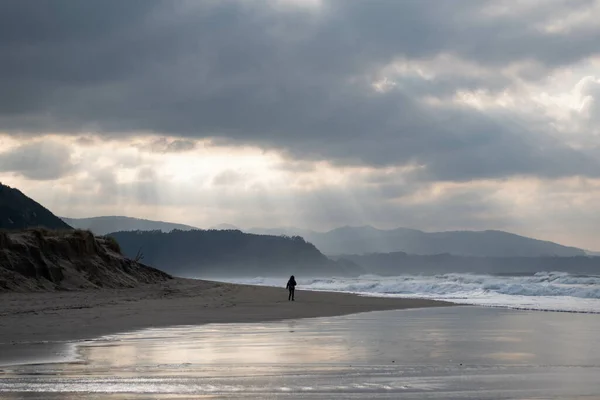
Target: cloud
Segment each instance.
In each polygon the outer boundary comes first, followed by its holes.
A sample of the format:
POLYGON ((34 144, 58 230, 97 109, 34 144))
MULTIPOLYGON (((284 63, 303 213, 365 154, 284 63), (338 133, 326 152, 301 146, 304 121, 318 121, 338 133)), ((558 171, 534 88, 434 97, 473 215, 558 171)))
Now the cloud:
POLYGON ((147 143, 140 145, 140 149, 145 150, 152 152, 159 153, 175 153, 184 152, 192 150, 196 147, 196 142, 192 140, 174 139, 170 139, 163 137, 161 138, 154 139, 149 143, 147 143))
POLYGON ((137 170, 136 175, 136 181, 147 182, 157 181, 158 175, 155 170, 151 167, 146 166, 137 170))
POLYGON ((244 174, 231 170, 226 170, 221 172, 214 177, 211 183, 216 186, 228 186, 237 184, 243 182, 245 178, 244 174))
POLYGON ((47 141, 41 141, 22 145, 0 153, 0 171, 5 172, 13 172, 32 180, 52 180, 64 177, 73 172, 76 166, 71 156, 71 148, 63 144, 47 141))
POLYGON ((74 142, 76 144, 82 146, 93 146, 97 144, 98 142, 97 138, 96 138, 92 136, 81 136, 77 138, 76 138, 74 142))
POLYGON ((558 240, 565 243, 594 248, 600 205, 600 179, 571 178, 565 179, 516 178, 508 180, 480 180, 469 182, 434 182, 419 178, 420 167, 395 168, 340 167, 319 163, 314 168, 283 170, 277 168, 284 161, 276 158, 263 160, 261 169, 247 161, 259 156, 259 152, 240 153, 220 163, 220 156, 200 147, 187 154, 153 155, 137 166, 119 167, 119 159, 125 150, 113 147, 119 143, 106 142, 94 147, 85 145, 71 149, 79 160, 98 160, 98 163, 82 162, 70 173, 52 180, 33 180, 0 171, 0 180, 20 189, 58 214, 67 216, 128 215, 135 217, 176 221, 202 227, 212 226, 228 220, 240 227, 263 226, 294 226, 323 230, 343 225, 372 225, 384 228, 404 226, 428 230, 471 229, 502 229, 546 239, 558 240), (209 167, 210 173, 189 173, 209 167))
MULTIPOLYGON (((582 102, 580 110, 584 115, 586 119, 591 125, 587 128, 597 129, 597 124, 600 123, 600 78, 597 78, 589 76, 581 80, 579 89, 582 97, 582 102)), ((600 130, 596 132, 600 135, 600 130)))
POLYGON ((159 137, 150 147, 158 152, 183 151, 192 148, 192 139, 215 138, 231 145, 251 145, 281 151, 298 160, 329 160, 340 165, 423 165, 429 179, 464 180, 521 175, 555 177, 579 175, 596 176, 598 169, 595 155, 585 155, 552 137, 552 120, 540 125, 535 116, 483 111, 447 101, 460 90, 490 89, 499 92, 519 81, 537 81, 553 71, 599 55, 600 25, 583 23, 598 17, 597 0, 547 1, 532 7, 521 1, 513 4, 520 14, 495 1, 466 0, 433 6, 421 1, 352 2, 337 0, 316 2, 308 10, 291 2, 278 2, 274 8, 267 2, 194 2, 128 1, 89 1, 73 8, 70 2, 37 3, 32 7, 11 0, 2 4, 0 46, 6 61, 0 65, 0 79, 5 90, 0 98, 0 128, 8 131, 76 133, 85 130, 114 138, 146 132, 182 138, 169 142, 159 137), (413 73, 391 74, 389 90, 379 91, 373 85, 397 59, 409 60, 413 73), (470 68, 457 68, 453 78, 430 69, 443 57, 470 68), (572 15, 578 23, 563 29, 550 29, 557 19, 572 15), (434 75, 416 74, 421 65, 434 75), (446 103, 433 105, 426 98, 437 98, 446 103))
POLYGON ((149 218, 154 216, 204 226, 230 221, 240 226, 298 224, 315 228, 364 223, 387 227, 402 225, 428 229, 505 229, 547 235, 558 237, 571 229, 578 241, 589 243, 599 211, 600 147, 598 69, 600 65, 600 0, 461 0, 431 4, 425 1, 269 0, 173 1, 148 0, 24 1, 8 0, 0 3, 0 132, 4 134, 0 156, 0 178, 13 180, 63 215, 124 214, 149 218))

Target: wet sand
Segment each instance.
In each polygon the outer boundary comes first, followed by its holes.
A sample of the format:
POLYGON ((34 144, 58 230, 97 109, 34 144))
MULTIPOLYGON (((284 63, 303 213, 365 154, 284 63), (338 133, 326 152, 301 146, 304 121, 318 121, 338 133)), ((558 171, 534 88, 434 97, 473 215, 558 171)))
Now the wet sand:
MULTIPOLYGON (((196 325, 210 323, 251 322, 343 315, 368 311, 401 309, 452 305, 448 303, 424 300, 390 299, 358 296, 349 294, 296 291, 296 302, 288 302, 286 289, 231 284, 187 279, 175 279, 161 284, 145 285, 131 289, 114 289, 67 292, 21 293, 0 293, 0 359, 9 352, 18 354, 17 348, 26 348, 28 343, 61 342, 91 338, 110 333, 122 332, 151 327, 162 327, 176 325, 196 325), (6 346, 16 346, 11 350, 6 346)), ((284 278, 281 286, 285 286, 284 278)))
POLYGON ((151 329, 107 336, 78 344, 79 362, 55 364, 0 367, 0 397, 10 399, 116 399, 281 398, 326 399, 337 398, 360 399, 453 399, 457 400, 542 399, 600 399, 600 336, 600 318, 594 315, 516 311, 501 309, 466 307, 449 307, 363 313, 344 316, 244 324, 214 324, 151 329))

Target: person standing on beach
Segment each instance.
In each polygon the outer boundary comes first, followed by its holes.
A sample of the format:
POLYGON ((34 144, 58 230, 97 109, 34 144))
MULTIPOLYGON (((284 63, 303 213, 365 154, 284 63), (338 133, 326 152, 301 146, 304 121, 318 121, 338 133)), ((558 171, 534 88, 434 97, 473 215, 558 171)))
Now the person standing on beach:
POLYGON ((294 299, 294 295, 296 283, 294 276, 292 275, 288 281, 286 287, 289 291, 288 301, 295 301, 294 299))

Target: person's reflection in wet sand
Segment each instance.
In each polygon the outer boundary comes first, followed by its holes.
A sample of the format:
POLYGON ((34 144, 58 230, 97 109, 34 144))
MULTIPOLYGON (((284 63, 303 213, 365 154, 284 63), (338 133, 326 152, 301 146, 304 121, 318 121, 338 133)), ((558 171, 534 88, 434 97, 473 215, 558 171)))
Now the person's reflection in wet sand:
POLYGON ((296 322, 297 321, 291 320, 293 321, 288 321, 287 325, 290 333, 294 333, 295 332, 296 322))

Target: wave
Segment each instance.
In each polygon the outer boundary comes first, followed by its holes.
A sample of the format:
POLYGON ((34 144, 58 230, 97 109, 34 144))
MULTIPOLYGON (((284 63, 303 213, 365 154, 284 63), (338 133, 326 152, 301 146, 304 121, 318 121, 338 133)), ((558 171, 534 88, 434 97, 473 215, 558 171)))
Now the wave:
MULTIPOLYGON (((431 276, 407 275, 391 277, 384 277, 373 275, 366 275, 354 278, 315 278, 297 279, 299 290, 334 291, 355 293, 363 295, 391 297, 420 298, 443 300, 464 304, 504 307, 534 310, 543 310, 600 313, 600 276, 588 275, 574 275, 562 272, 540 272, 530 276, 504 276, 451 273, 431 276)), ((283 286, 279 279, 269 278, 256 278, 248 280, 231 280, 240 283, 271 286, 283 286)))

